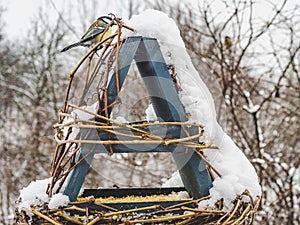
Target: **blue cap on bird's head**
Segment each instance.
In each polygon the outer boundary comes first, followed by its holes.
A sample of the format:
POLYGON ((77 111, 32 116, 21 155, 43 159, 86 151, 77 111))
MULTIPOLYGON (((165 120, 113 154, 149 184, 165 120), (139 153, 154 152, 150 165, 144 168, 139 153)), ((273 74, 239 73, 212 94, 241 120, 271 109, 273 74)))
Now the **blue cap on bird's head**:
POLYGON ((114 20, 116 19, 120 19, 122 18, 118 18, 112 13, 110 13, 106 16, 102 16, 97 19, 97 20, 101 20, 105 23, 107 24, 111 22, 113 19, 113 25, 117 25, 116 21, 114 20))

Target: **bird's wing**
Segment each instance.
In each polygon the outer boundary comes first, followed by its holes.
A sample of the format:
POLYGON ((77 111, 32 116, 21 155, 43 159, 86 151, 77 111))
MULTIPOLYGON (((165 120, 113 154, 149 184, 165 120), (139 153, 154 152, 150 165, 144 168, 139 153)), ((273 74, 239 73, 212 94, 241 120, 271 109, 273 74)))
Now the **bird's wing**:
POLYGON ((94 27, 93 29, 89 30, 82 36, 81 41, 82 42, 88 41, 91 40, 101 33, 104 32, 105 28, 106 30, 106 26, 102 27, 94 27))

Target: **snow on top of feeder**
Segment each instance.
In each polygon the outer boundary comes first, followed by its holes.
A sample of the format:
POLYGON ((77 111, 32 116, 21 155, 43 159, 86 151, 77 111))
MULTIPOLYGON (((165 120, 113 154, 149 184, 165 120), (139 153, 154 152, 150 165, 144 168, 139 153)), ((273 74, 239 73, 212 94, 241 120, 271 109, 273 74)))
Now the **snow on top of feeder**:
MULTIPOLYGON (((154 10, 146 10, 140 14, 132 17, 126 24, 136 29, 135 35, 139 36, 152 37, 157 39, 164 57, 167 64, 175 65, 178 80, 182 89, 179 93, 179 97, 185 108, 186 112, 190 114, 190 121, 203 124, 205 125, 205 137, 200 141, 213 141, 215 145, 219 147, 219 150, 211 149, 204 150, 205 155, 211 164, 221 173, 222 177, 218 177, 213 181, 213 186, 210 190, 211 198, 204 203, 213 206, 219 199, 224 198, 224 207, 231 207, 232 201, 246 189, 254 196, 261 195, 261 188, 258 181, 258 177, 254 168, 247 158, 231 139, 223 130, 216 120, 216 114, 214 102, 210 92, 200 77, 198 72, 193 65, 190 57, 188 54, 175 21, 162 12, 154 10)), ((125 31, 122 37, 132 36, 133 32, 125 31)), ((171 183, 173 184, 174 178, 171 183)))
POLYGON ((61 206, 65 206, 69 201, 69 197, 60 193, 56 194, 54 194, 51 199, 46 193, 47 188, 49 183, 50 183, 52 178, 45 178, 47 179, 33 181, 26 187, 20 190, 20 195, 21 201, 18 207, 19 210, 26 209, 30 210, 31 209, 31 205, 37 205, 45 203, 49 203, 48 205, 49 209, 57 208, 61 206))
POLYGON ((58 194, 53 195, 50 201, 49 200, 48 208, 50 209, 54 209, 62 206, 66 206, 70 201, 68 196, 64 195, 61 193, 56 193, 58 194))
POLYGON ((49 202, 49 198, 47 194, 46 193, 47 185, 51 182, 51 178, 47 178, 49 179, 39 180, 37 180, 32 182, 26 187, 20 190, 20 194, 21 202, 18 207, 20 209, 24 208, 29 209, 31 205, 35 205, 47 202, 49 202))

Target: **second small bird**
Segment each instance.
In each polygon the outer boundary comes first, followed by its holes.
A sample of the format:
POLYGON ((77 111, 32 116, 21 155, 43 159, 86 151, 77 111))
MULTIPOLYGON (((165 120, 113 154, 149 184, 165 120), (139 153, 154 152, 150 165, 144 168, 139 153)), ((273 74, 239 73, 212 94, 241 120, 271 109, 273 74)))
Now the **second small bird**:
POLYGON ((66 51, 74 47, 81 46, 89 47, 99 42, 103 32, 105 32, 103 35, 102 40, 103 40, 111 35, 112 31, 111 27, 113 24, 114 26, 115 22, 112 23, 111 22, 112 18, 108 16, 100 16, 96 21, 92 23, 87 31, 82 37, 79 41, 64 48, 60 51, 62 52, 66 51), (111 23, 110 27, 108 29, 107 26, 111 23))
POLYGON ((229 36, 225 36, 224 43, 224 44, 227 49, 231 48, 231 47, 233 43, 232 44, 232 40, 229 36))

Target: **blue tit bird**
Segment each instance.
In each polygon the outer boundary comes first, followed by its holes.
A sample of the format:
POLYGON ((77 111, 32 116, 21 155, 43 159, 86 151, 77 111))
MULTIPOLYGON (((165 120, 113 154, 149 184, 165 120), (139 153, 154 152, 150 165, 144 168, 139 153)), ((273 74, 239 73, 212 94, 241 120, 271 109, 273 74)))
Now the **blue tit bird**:
MULTIPOLYGON (((112 31, 112 30, 111 26, 117 24, 114 22, 110 22, 114 19, 108 16, 100 16, 96 21, 92 23, 86 32, 81 38, 80 41, 77 42, 66 47, 61 50, 61 52, 64 52, 70 49, 75 47, 80 46, 90 47, 97 43, 102 39, 103 40, 111 35, 112 31), (108 28, 106 27, 109 26, 108 28), (102 33, 105 32, 104 34, 102 33)), ((100 48, 102 47, 101 45, 100 48)))
POLYGON ((228 49, 232 46, 233 42, 232 44, 232 40, 229 36, 225 36, 224 42, 224 46, 228 49))

